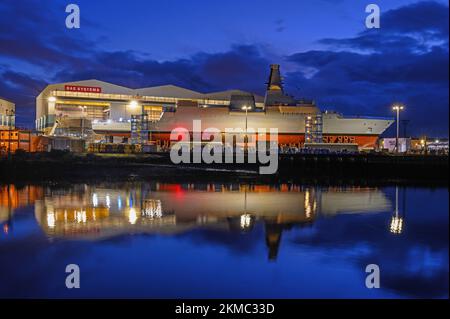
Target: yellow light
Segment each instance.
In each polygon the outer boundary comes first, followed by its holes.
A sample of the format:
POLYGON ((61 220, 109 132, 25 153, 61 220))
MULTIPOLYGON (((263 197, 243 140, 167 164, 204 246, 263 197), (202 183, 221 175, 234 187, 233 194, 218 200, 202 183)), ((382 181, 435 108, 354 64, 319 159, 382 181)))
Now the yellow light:
POLYGON ((132 108, 136 108, 138 105, 137 101, 134 100, 130 102, 129 106, 132 108))
POLYGON ((395 105, 391 108, 394 110, 403 110, 404 108, 404 106, 400 105, 395 105))
POLYGON ((56 97, 51 96, 51 97, 48 98, 48 101, 51 102, 56 102, 56 97))
POLYGON ((104 102, 83 101, 77 100, 72 100, 64 101, 60 100, 59 102, 58 100, 58 104, 72 105, 76 105, 81 107, 82 109, 83 107, 84 106, 99 106, 103 107, 110 106, 110 103, 104 102))

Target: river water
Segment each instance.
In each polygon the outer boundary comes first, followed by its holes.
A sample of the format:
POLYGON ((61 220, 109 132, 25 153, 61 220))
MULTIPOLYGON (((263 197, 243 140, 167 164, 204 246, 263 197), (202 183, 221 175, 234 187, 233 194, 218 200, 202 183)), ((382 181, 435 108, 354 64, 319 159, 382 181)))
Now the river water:
POLYGON ((275 185, 237 184, 228 183, 172 184, 154 181, 148 182, 129 182, 81 184, 0 185, 0 297, 70 298, 75 297, 213 298, 448 298, 448 277, 449 269, 448 240, 449 200, 447 188, 323 186, 287 184, 275 185), (79 267, 80 288, 67 289, 66 284, 66 267, 69 263, 79 267), (367 288, 366 277, 378 274, 365 271, 368 265, 379 268, 379 288, 367 288))

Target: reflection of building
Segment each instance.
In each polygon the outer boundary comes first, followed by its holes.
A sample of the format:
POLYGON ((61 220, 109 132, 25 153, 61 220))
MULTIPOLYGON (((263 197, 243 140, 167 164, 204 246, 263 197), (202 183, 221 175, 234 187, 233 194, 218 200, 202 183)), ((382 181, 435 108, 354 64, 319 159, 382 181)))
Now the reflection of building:
POLYGON ((38 198, 42 198, 42 188, 34 186, 26 186, 22 188, 19 188, 14 185, 0 185, 0 224, 3 224, 3 232, 8 233, 11 227, 11 223, 14 213, 17 208, 34 204, 35 200, 38 198))
POLYGON ((317 218, 318 214, 331 215, 342 213, 380 212, 390 208, 390 204, 383 192, 375 189, 361 188, 352 188, 348 189, 305 187, 284 184, 277 186, 260 185, 218 184, 169 184, 125 183, 112 186, 99 186, 78 185, 68 189, 45 189, 45 194, 35 203, 35 216, 42 228, 49 236, 86 239, 100 239, 124 234, 151 233, 174 234, 201 227, 234 231, 247 232, 252 230, 255 224, 261 223, 265 224, 266 240, 270 259, 276 258, 282 236, 282 232, 298 225, 309 225, 317 218), (336 206, 330 205, 335 200, 336 206))

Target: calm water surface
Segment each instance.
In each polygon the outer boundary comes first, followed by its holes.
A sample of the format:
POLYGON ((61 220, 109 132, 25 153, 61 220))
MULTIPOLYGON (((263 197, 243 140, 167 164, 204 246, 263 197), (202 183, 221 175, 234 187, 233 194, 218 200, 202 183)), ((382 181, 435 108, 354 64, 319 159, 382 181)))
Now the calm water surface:
POLYGON ((206 298, 210 297, 299 298, 397 298, 448 297, 448 226, 449 204, 448 189, 331 187, 294 185, 194 184, 177 184, 129 182, 123 183, 64 185, 0 185, 0 222, 2 226, 0 237, 0 297, 103 297, 206 298), (81 289, 65 288, 65 266, 76 263, 81 269, 81 289), (378 264, 381 272, 381 289, 367 289, 365 285, 367 264, 378 264))

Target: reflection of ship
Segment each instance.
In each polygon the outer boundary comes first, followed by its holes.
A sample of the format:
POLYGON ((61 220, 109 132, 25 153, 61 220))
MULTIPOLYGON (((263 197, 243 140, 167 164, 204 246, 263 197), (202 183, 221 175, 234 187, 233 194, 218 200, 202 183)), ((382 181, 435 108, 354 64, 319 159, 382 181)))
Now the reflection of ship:
POLYGON ((311 224, 319 214, 330 215, 341 213, 355 213, 382 212, 390 209, 390 203, 382 191, 376 189, 362 188, 339 189, 331 188, 324 189, 289 185, 272 186, 262 185, 219 185, 213 184, 202 185, 128 183, 113 186, 95 186, 79 185, 66 190, 55 190, 47 189, 45 197, 35 203, 35 217, 48 236, 81 239, 101 239, 126 234, 150 233, 173 234, 185 232, 199 227, 206 228, 228 230, 250 231, 255 224, 264 222, 270 259, 276 258, 283 231, 294 226, 311 224))

